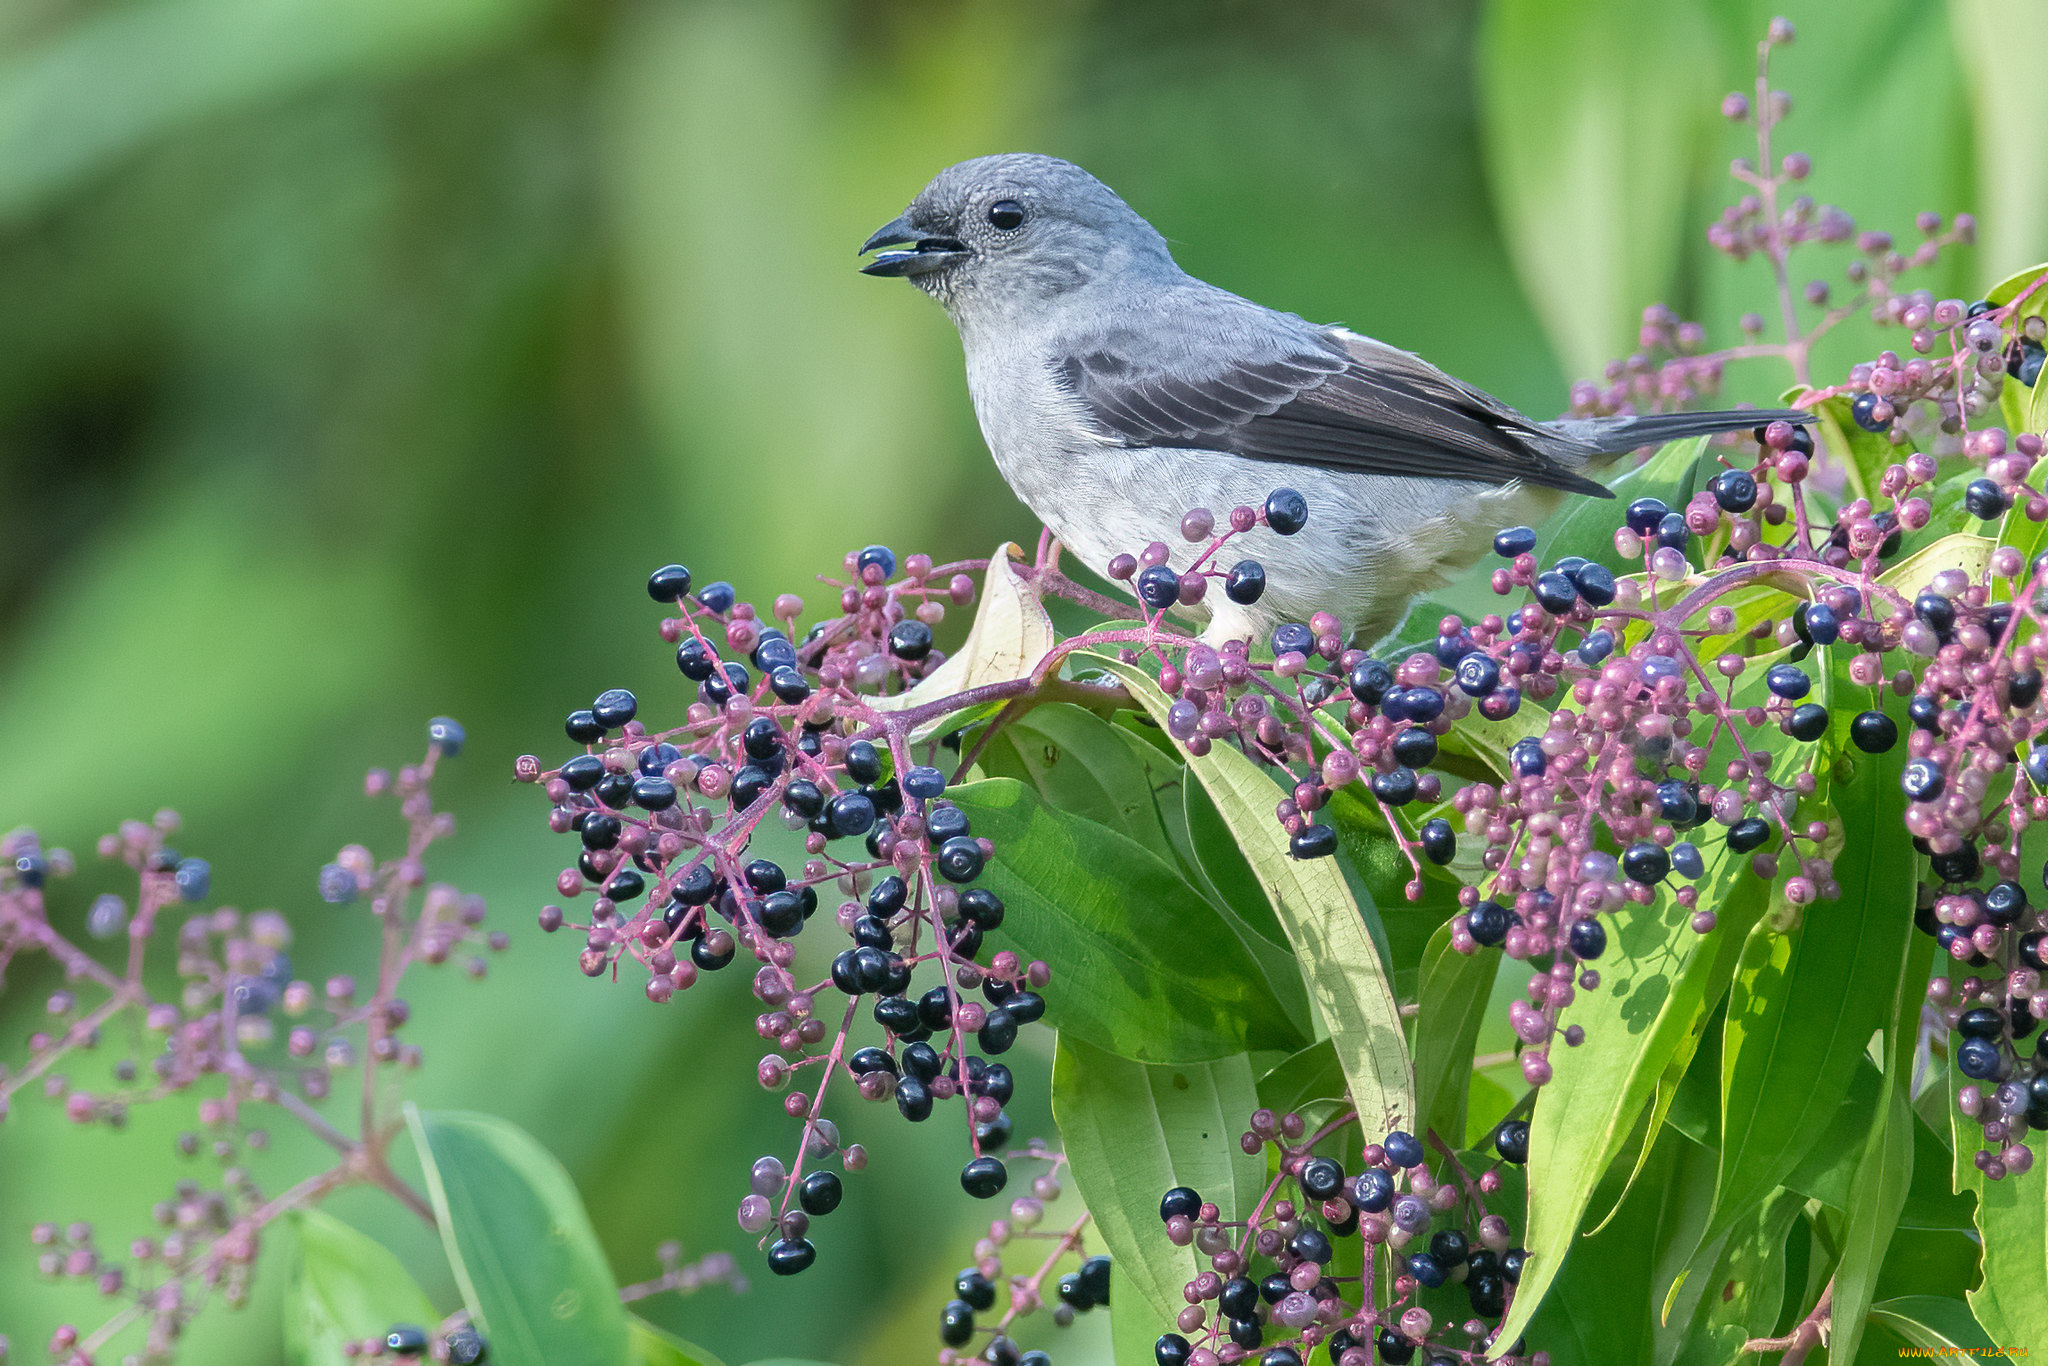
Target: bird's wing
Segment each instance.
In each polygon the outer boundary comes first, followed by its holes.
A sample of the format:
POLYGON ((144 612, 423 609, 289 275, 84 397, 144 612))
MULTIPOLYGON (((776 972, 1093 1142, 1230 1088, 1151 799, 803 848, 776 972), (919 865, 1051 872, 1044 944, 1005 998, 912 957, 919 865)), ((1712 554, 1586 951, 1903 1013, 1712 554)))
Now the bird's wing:
POLYGON ((1219 450, 1250 458, 1383 475, 1455 479, 1497 484, 1513 480, 1610 497, 1605 488, 1559 462, 1559 452, 1590 454, 1595 448, 1539 425, 1414 356, 1341 329, 1320 327, 1221 294, 1148 311, 1141 323, 1098 329, 1069 341, 1055 363, 1060 382, 1078 398, 1103 435, 1121 445, 1219 450))

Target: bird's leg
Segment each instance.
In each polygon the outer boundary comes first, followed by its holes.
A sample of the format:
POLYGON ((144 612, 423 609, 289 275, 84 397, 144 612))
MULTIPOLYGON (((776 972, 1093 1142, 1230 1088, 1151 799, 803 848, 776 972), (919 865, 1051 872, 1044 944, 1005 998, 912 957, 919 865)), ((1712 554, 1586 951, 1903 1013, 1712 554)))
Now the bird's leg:
POLYGON ((1057 572, 1059 558, 1062 547, 1049 526, 1041 527, 1035 560, 1037 569, 1057 572))

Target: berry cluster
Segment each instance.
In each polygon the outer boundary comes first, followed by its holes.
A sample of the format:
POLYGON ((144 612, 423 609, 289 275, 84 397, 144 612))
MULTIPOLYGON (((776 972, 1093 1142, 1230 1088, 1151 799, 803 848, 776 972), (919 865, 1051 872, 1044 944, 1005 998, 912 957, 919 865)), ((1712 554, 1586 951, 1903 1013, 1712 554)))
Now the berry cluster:
POLYGON ((1264 595, 1268 577, 1262 564, 1253 559, 1240 559, 1229 570, 1222 569, 1216 555, 1231 539, 1263 524, 1279 535, 1293 535, 1306 525, 1309 505, 1299 493, 1282 488, 1270 496, 1263 509, 1235 508, 1227 520, 1228 530, 1217 536, 1215 515, 1203 507, 1188 511, 1180 521, 1181 536, 1190 543, 1210 542, 1186 571, 1176 571, 1166 563, 1170 551, 1163 542, 1150 543, 1140 555, 1122 554, 1112 559, 1106 569, 1110 579, 1131 582, 1137 599, 1153 613, 1199 605, 1205 600, 1211 580, 1221 580, 1222 591, 1232 602, 1249 606, 1264 595))
POLYGON ((1009 1180, 999 1149, 1008 1143, 1012 1073, 999 1059, 1044 1012, 1048 966, 984 950, 984 935, 1002 925, 1004 902, 977 882, 995 849, 952 802, 930 738, 922 764, 911 754, 919 727, 972 698, 890 707, 944 661, 930 633, 950 605, 972 603, 975 587, 960 565, 936 568, 922 555, 899 564, 891 550, 873 545, 848 557, 838 617, 797 636, 802 599, 779 596, 769 625, 724 582, 692 592, 689 570, 670 564, 649 577, 649 595, 680 612, 660 625, 696 698, 676 727, 650 730, 632 693, 613 689, 567 718, 567 735, 585 748, 552 770, 524 757, 517 772, 546 789, 551 830, 577 835, 581 851, 556 882, 563 899, 594 891, 587 919, 571 921, 559 905, 540 911, 541 928, 581 934, 580 967, 592 978, 614 973, 630 957, 646 972, 648 999, 663 1003, 745 952, 756 961, 757 1033, 774 1049, 757 1063, 756 1077, 803 1126, 794 1160, 760 1157, 736 1215, 743 1230, 763 1235, 772 1272, 795 1275, 815 1260, 809 1226, 841 1204, 842 1176, 817 1164, 836 1157, 843 1172, 859 1172, 867 1157, 823 1111, 836 1080, 920 1123, 943 1101, 962 1100, 970 1152, 959 1182, 972 1197, 993 1198, 1009 1180), (795 942, 823 902, 820 894, 840 897, 831 918, 848 940, 820 981, 797 980, 795 942), (769 820, 803 836, 806 859, 797 870, 754 853, 754 837, 769 820), (852 1039, 865 1001, 879 1041, 861 1046, 852 1039))
MULTIPOLYGON (((1775 19, 1760 46, 1754 95, 1731 91, 1720 104, 1723 117, 1754 128, 1758 153, 1734 160, 1729 174, 1747 190, 1705 231, 1709 245, 1736 261, 1763 259, 1777 282, 1784 341, 1766 341, 1763 315, 1748 312, 1738 320, 1743 342, 1723 349, 1706 350, 1707 329, 1659 303, 1644 310, 1636 352, 1606 365, 1601 382, 1580 381, 1571 390, 1571 414, 1586 417, 1684 408, 1719 392, 1727 364, 1760 357, 1785 361, 1801 385, 1812 388, 1811 355, 1817 340, 1859 316, 1912 329, 1914 350, 1925 354, 1960 315, 1960 302, 1938 304, 1925 290, 1900 290, 1900 276, 1937 263, 1944 248, 1974 243, 1975 221, 1960 213, 1945 227, 1938 213, 1920 213, 1915 224, 1919 240, 1906 250, 1885 230, 1859 231, 1852 217, 1837 206, 1821 204, 1795 188, 1812 174, 1812 160, 1804 153, 1775 154, 1772 136, 1791 114, 1791 95, 1770 85, 1769 66, 1773 53, 1796 39, 1792 23, 1775 19), (1794 291, 1790 261, 1795 250, 1811 244, 1853 244, 1857 254, 1842 270, 1849 292, 1839 300, 1827 279, 1813 278, 1794 291), (1819 313, 1810 327, 1801 329, 1797 309, 1800 302, 1819 313)), ((1883 402, 1893 391, 1867 384, 1870 365, 1850 383, 1871 390, 1865 429, 1879 432, 1890 419, 1883 402)), ((1995 369, 1990 369, 1971 416, 1983 416, 1996 391, 1995 369)), ((2039 375, 2039 333, 2033 340, 2033 375, 2039 375)), ((2024 342, 2010 359, 2015 374, 2023 363, 2024 342)))
MULTIPOLYGON (((1248 1155, 1268 1150, 1277 1172, 1248 1219, 1228 1221, 1195 1190, 1181 1186, 1164 1193, 1159 1212, 1170 1242, 1194 1247, 1209 1267, 1184 1285, 1186 1307, 1154 1347, 1158 1366, 1301 1366, 1322 1346, 1335 1366, 1370 1366, 1374 1359, 1400 1366, 1420 1353, 1433 1366, 1484 1360, 1519 1281, 1524 1259, 1505 1217, 1489 1211, 1487 1197, 1501 1194, 1501 1164, 1526 1161, 1528 1124, 1509 1119, 1494 1131, 1498 1161, 1474 1177, 1459 1156, 1431 1135, 1439 1159, 1433 1171, 1423 1141, 1399 1129, 1363 1146, 1354 1171, 1318 1148, 1341 1151, 1359 1127, 1357 1114, 1348 1111, 1310 1134, 1302 1115, 1255 1111, 1239 1142, 1248 1155), (1339 1273, 1341 1243, 1356 1238, 1363 1248, 1342 1260, 1359 1266, 1355 1274, 1339 1273)), ((1542 1364, 1548 1357, 1516 1343, 1501 1359, 1542 1364)))
POLYGON ((132 1326, 141 1332, 127 1362, 170 1361, 187 1324, 208 1303, 243 1304, 265 1232, 276 1219, 352 1184, 382 1187, 432 1224, 428 1202, 390 1169, 387 1146, 401 1129, 388 1076, 417 1067, 421 1051, 401 1038, 411 1010, 398 989, 412 967, 460 958, 468 976, 484 976, 486 951, 505 948, 505 935, 483 931, 484 903, 426 878, 423 859, 430 845, 453 831, 452 818, 434 809, 429 788, 437 763, 460 752, 462 727, 442 717, 431 724, 426 760, 395 773, 374 770, 365 782, 369 796, 396 796, 409 833, 403 854, 383 861, 352 845, 319 878, 327 902, 363 901, 382 930, 376 980, 365 988, 343 975, 317 983, 297 971, 290 957, 291 925, 279 912, 200 908, 212 888, 209 865, 168 846, 180 823, 174 811, 125 824, 99 841, 100 856, 129 867, 138 885, 133 902, 108 892, 80 913, 53 900, 51 881, 74 872, 74 859, 23 829, 0 839, 0 970, 35 953, 49 956, 66 981, 48 1000, 48 1023, 31 1036, 25 1063, 0 1069, 0 1117, 16 1094, 34 1085, 75 1123, 123 1127, 135 1106, 183 1100, 198 1123, 176 1139, 182 1155, 207 1155, 221 1168, 215 1185, 185 1179, 151 1213, 159 1231, 130 1241, 125 1263, 99 1249, 90 1224, 38 1224, 31 1233, 44 1275, 90 1281, 116 1308, 97 1330, 60 1326, 48 1344, 58 1366, 86 1366, 132 1326), (248 1163, 270 1143, 264 1121, 279 1115, 302 1124, 334 1150, 336 1164, 276 1193, 261 1189, 248 1163), (359 1133, 350 1135, 320 1112, 338 1074, 359 1076, 364 1114, 359 1133), (68 921, 94 939, 127 941, 120 968, 104 966, 73 937, 68 921), (97 1055, 114 1040, 146 1041, 151 1054, 97 1063, 97 1055), (160 997, 153 949, 174 953, 176 992, 160 997))
MULTIPOLYGON (((1495 948, 1533 969, 1509 1016, 1528 1085, 1551 1079, 1551 1047, 1584 1039, 1561 1015, 1580 991, 1596 990, 1614 929, 1665 897, 1710 934, 1738 878, 1772 886, 1779 929, 1841 892, 1831 853, 1843 830, 1823 786, 1868 757, 1904 795, 1906 831, 1932 870, 1918 922, 1970 976, 1934 983, 1929 1004, 1958 1034, 1959 1108, 1984 1126, 1977 1166, 1992 1178, 2026 1169, 2025 1133, 2048 1118, 2048 1063, 2023 1046, 2048 1010, 2048 919, 2019 886, 2021 836, 2048 811, 2048 732, 2037 637, 2048 611, 2048 555, 2029 561, 2048 516, 2043 434, 1997 424, 2041 374, 2048 275, 1973 303, 1905 289, 1899 279, 1974 231, 1923 215, 1913 251, 1788 192, 1812 167, 1770 148, 1790 101, 1768 84, 1769 55, 1793 34, 1780 20, 1760 47, 1757 94, 1727 100, 1729 117, 1755 120, 1759 157, 1733 169, 1748 191, 1711 233, 1725 251, 1765 259, 1777 280, 1786 337, 1707 352, 1705 331, 1660 308, 1646 314, 1642 352, 1573 394, 1574 414, 1628 413, 1685 404, 1715 389, 1727 364, 1768 357, 1789 364, 1812 423, 1776 422, 1699 449, 1689 471, 1664 460, 1680 494, 1630 500, 1607 544, 1541 555, 1534 528, 1501 530, 1490 580, 1501 610, 1438 619, 1433 639, 1381 658, 1354 646, 1334 613, 1276 626, 1268 640, 1203 644, 1168 621, 1216 591, 1247 605, 1265 593, 1266 570, 1232 541, 1301 531, 1312 511, 1297 491, 1276 488, 1261 507, 1188 510, 1179 532, 1199 553, 1185 572, 1157 542, 1103 566, 1139 603, 1136 612, 1062 578, 1044 540, 1035 564, 1003 567, 1034 595, 1063 595, 1107 620, 1053 644, 1022 678, 946 668, 929 628, 976 597, 975 562, 938 566, 873 546, 846 558, 836 617, 800 632, 801 599, 778 597, 768 622, 722 582, 695 592, 682 566, 660 569, 648 584, 696 701, 673 729, 646 728, 631 695, 609 692, 567 722, 581 752, 551 771, 529 757, 519 775, 547 787, 552 829, 582 837, 560 894, 596 893, 579 932, 583 971, 599 977, 633 956, 660 1002, 746 949, 757 962, 762 1085, 780 1091, 804 1130, 795 1162, 761 1158, 738 1216, 784 1274, 810 1265, 809 1221, 838 1205, 842 1184, 818 1162, 864 1163, 821 1109, 839 1079, 921 1121, 938 1101, 964 1097, 972 1156, 961 1183, 984 1199, 1004 1188, 1009 1071, 992 1061, 1039 1012, 1051 966, 979 953, 1004 908, 976 879, 995 851, 944 796, 995 732, 1033 701, 1083 688, 1124 706, 1118 687, 1060 676, 1070 654, 1099 649, 1146 668, 1166 696, 1164 730, 1191 757, 1231 743, 1283 779, 1275 814, 1297 859, 1336 853, 1338 795, 1361 797, 1407 860, 1415 900, 1440 866, 1460 865, 1451 943, 1464 954, 1495 948), (1810 375, 1814 341, 1857 314, 1910 331, 1910 359, 1886 350, 1825 388, 1810 375), (1851 302, 1790 283, 1794 248, 1855 238, 1851 302), (827 893, 851 942, 815 983, 797 980, 792 942, 827 893), (754 855, 751 842, 771 815, 805 841, 800 871, 754 855), (1963 530, 1983 553, 1965 565, 1918 553, 1963 530), (850 1039, 864 997, 883 1036, 865 1047, 850 1039), (972 736, 950 779, 937 766, 942 745, 972 736)), ((1246 1141, 1279 1149, 1282 1175, 1239 1238, 1192 1192, 1167 1197, 1168 1235, 1212 1259, 1160 1361, 1284 1365, 1326 1342, 1341 1366, 1414 1353, 1471 1360, 1511 1299, 1519 1264, 1502 1221, 1483 1207, 1500 1171, 1472 1180, 1451 1152, 1434 1175, 1414 1138, 1389 1133, 1348 1176, 1296 1117, 1261 1116, 1246 1141), (1327 1275, 1333 1239, 1354 1234, 1404 1255, 1390 1281, 1327 1275), (1466 1296, 1463 1346, 1435 1332, 1447 1281, 1466 1296)), ((967 1276, 942 1321, 949 1352, 972 1342, 983 1292, 967 1276)), ((1526 1153, 1526 1125, 1496 1131, 1504 1160, 1526 1153)), ((571 923, 551 905, 543 929, 571 923)))
POLYGON ((1064 1193, 1060 1173, 1065 1157, 1049 1150, 1042 1140, 1033 1140, 1010 1158, 1044 1162, 1045 1170, 1032 1181, 1031 1194, 1013 1199, 1006 1218, 995 1219, 974 1248, 975 1262, 958 1273, 953 1284, 953 1297, 940 1309, 940 1366, 961 1366, 971 1361, 998 1366, 1051 1366, 1052 1356, 1042 1349, 1022 1350, 1011 1336, 1015 1324, 1046 1306, 1046 1283, 1057 1268, 1071 1258, 1081 1258, 1076 1269, 1060 1275, 1054 1285, 1053 1321, 1056 1327, 1070 1326, 1077 1315, 1109 1304, 1111 1259, 1104 1255, 1085 1256, 1084 1235, 1093 1217, 1084 1211, 1073 1223, 1058 1231, 1041 1228, 1047 1209, 1064 1193), (1003 1252, 1008 1246, 1034 1241, 1052 1244, 1033 1271, 1004 1275, 1003 1252), (991 1323, 976 1320, 996 1310, 999 1287, 1006 1303, 991 1323), (980 1334, 988 1338, 977 1353, 973 1344, 980 1334))

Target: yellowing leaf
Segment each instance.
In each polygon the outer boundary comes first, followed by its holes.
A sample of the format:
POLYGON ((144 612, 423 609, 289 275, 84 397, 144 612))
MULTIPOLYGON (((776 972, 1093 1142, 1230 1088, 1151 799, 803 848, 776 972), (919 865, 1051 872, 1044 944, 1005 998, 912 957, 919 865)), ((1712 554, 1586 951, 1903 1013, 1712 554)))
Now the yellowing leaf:
MULTIPOLYGON (((1014 561, 1024 553, 1014 542, 997 548, 985 576, 979 609, 965 643, 932 673, 902 694, 866 699, 878 711, 901 711, 978 687, 1028 677, 1053 648, 1057 635, 1035 587, 1016 573, 1014 561)), ((944 722, 934 722, 919 733, 937 729, 944 722)))
POLYGON ((1961 569, 1973 579, 1983 574, 1995 544, 1990 538, 1972 533, 1956 533, 1942 538, 1894 565, 1881 576, 1880 582, 1910 596, 1921 588, 1939 571, 1952 568, 1961 569))

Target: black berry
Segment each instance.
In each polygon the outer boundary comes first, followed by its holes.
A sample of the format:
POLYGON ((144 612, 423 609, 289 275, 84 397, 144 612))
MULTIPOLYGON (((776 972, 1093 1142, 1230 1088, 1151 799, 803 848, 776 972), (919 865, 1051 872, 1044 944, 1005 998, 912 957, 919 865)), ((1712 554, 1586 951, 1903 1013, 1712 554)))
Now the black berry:
POLYGON ((1256 603, 1265 591, 1267 578, 1264 568, 1258 561, 1247 559, 1239 562, 1230 570, 1225 580, 1224 591, 1231 601, 1244 605, 1256 603))
POLYGON ((691 585, 691 574, 687 568, 679 564, 671 564, 656 570, 650 575, 647 586, 649 596, 658 603, 675 603, 687 594, 691 585))
POLYGON ((1874 754, 1888 752, 1897 744, 1898 730, 1896 723, 1882 711, 1866 710, 1853 718, 1850 727, 1850 740, 1861 751, 1874 754))
POLYGON ((1007 1183, 1008 1174, 1004 1164, 994 1156, 982 1156, 971 1160, 963 1169, 961 1175, 961 1185, 968 1194, 978 1199, 989 1199, 1000 1193, 1007 1183))
POLYGON ((1265 511, 1269 528, 1281 535, 1294 535, 1305 526, 1309 513, 1307 501, 1301 494, 1291 489, 1281 488, 1271 492, 1265 504, 1265 511))

